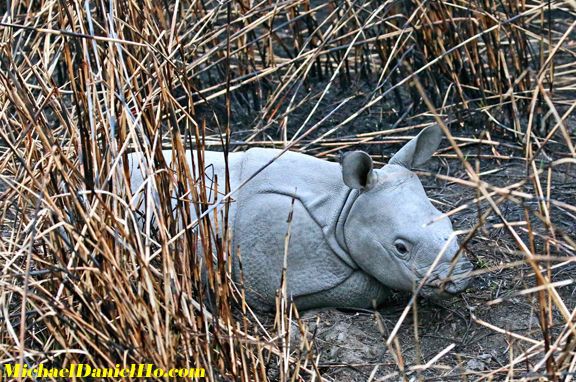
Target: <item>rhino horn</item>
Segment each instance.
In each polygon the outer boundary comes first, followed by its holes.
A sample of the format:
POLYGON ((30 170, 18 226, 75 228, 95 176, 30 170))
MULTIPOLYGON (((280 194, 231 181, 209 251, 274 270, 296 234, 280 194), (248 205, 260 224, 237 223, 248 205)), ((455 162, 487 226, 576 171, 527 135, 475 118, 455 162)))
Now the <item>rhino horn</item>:
POLYGON ((442 131, 438 125, 432 125, 423 130, 414 138, 405 145, 390 159, 389 164, 399 165, 409 169, 420 166, 430 159, 439 146, 443 135, 442 131))

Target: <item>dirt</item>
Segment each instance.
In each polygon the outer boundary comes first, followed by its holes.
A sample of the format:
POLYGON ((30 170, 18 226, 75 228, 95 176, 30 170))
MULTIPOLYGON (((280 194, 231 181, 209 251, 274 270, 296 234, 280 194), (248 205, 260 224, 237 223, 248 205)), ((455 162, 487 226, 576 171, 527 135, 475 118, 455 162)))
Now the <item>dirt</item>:
MULTIPOLYGON (((408 378, 421 376, 428 380, 463 380, 463 373, 470 374, 495 370, 508 363, 512 354, 518 354, 528 348, 525 344, 481 325, 478 320, 482 320, 498 327, 536 339, 540 337, 539 325, 532 301, 518 298, 487 307, 486 300, 491 300, 498 294, 504 294, 516 290, 513 286, 496 288, 497 282, 486 285, 479 279, 471 286, 470 291, 451 301, 437 303, 418 301, 416 315, 411 312, 403 323, 398 333, 398 351, 401 355, 405 366, 404 371, 400 370, 392 353, 395 349, 386 347, 386 340, 399 319, 405 304, 398 303, 382 308, 376 312, 344 312, 336 310, 304 313, 304 318, 314 333, 315 346, 320 356, 319 368, 326 376, 338 381, 351 381, 366 380, 372 375, 378 379, 386 377, 401 381, 403 371, 408 378), (427 371, 419 373, 411 368, 417 365, 424 365, 450 346, 454 346, 427 371), (417 319, 417 334, 413 328, 417 319), (317 317, 321 321, 316 325, 317 317)), ((507 279, 500 279, 505 285, 507 279)))

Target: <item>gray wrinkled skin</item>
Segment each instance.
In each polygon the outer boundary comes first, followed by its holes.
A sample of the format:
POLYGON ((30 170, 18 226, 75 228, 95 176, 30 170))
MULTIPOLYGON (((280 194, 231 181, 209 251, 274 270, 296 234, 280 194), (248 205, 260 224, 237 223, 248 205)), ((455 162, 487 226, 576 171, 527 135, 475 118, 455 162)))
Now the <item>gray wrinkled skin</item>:
MULTIPOLYGON (((391 289, 411 291, 418 285, 444 247, 444 252, 421 292, 425 296, 441 296, 462 292, 468 285, 467 274, 471 271, 472 265, 463 255, 456 259, 458 247, 449 218, 436 219, 442 214, 429 202, 421 183, 411 169, 426 162, 437 148, 442 138, 440 128, 433 126, 424 130, 400 150, 383 168, 373 170, 371 158, 362 151, 347 153, 340 164, 328 162, 303 154, 288 151, 266 168, 234 195, 230 210, 233 244, 233 279, 239 280, 239 266, 236 251, 240 250, 248 303, 258 310, 274 310, 276 291, 280 286, 289 214, 293 211, 287 261, 287 286, 289 297, 302 309, 329 307, 368 308, 381 304, 391 293, 391 289), (453 281, 442 282, 447 277, 453 277, 453 281)), ((245 152, 229 154, 231 188, 233 189, 279 154, 277 149, 251 149, 245 152)), ((217 177, 219 191, 224 190, 224 164, 222 152, 205 152, 208 185, 217 177)), ((139 172, 133 172, 132 180, 134 189, 143 182, 139 172)), ((164 151, 165 158, 170 162, 171 151, 164 151)), ((136 154, 132 154, 132 167, 136 154)))

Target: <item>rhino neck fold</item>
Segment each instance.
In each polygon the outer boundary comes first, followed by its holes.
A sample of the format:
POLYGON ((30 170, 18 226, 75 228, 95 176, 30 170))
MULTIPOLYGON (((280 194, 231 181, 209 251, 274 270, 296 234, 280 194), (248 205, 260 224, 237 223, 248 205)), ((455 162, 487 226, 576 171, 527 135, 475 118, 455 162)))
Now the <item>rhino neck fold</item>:
POLYGON ((324 233, 328 243, 331 248, 337 255, 337 256, 349 266, 354 269, 358 269, 358 267, 350 255, 345 239, 344 232, 344 226, 349 213, 352 206, 360 193, 356 190, 349 190, 338 208, 336 208, 336 213, 331 224, 324 227, 324 233))

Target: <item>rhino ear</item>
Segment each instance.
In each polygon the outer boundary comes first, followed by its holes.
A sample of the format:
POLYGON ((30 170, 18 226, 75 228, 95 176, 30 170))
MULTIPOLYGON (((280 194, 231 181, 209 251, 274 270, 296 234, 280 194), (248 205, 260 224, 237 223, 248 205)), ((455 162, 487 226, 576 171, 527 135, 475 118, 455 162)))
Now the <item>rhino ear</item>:
POLYGON ((342 177, 345 184, 350 188, 362 190, 367 190, 373 187, 376 183, 377 176, 373 170, 373 164, 372 160, 368 154, 362 151, 354 151, 352 152, 345 153, 341 161, 342 169, 342 177))
POLYGON ((405 145, 390 159, 389 164, 394 164, 402 166, 409 169, 419 166, 429 160, 438 147, 442 139, 443 134, 442 131, 438 125, 432 125, 423 130, 414 138, 405 145))

